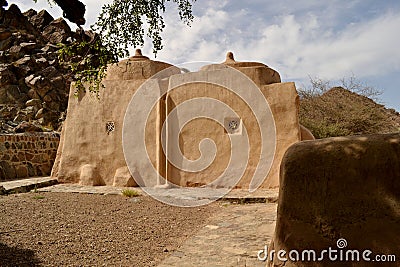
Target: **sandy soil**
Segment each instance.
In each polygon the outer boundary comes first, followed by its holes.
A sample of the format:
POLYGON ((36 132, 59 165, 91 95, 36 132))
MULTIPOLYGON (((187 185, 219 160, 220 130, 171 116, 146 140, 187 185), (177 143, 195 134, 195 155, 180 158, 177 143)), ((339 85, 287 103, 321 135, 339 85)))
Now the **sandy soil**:
POLYGON ((0 266, 151 266, 155 266, 174 251, 184 240, 195 233, 201 227, 206 224, 209 217, 218 212, 219 206, 215 203, 205 207, 195 208, 181 208, 169 206, 158 202, 147 196, 142 196, 130 199, 123 196, 107 195, 94 195, 67 193, 27 193, 0 197, 0 266))

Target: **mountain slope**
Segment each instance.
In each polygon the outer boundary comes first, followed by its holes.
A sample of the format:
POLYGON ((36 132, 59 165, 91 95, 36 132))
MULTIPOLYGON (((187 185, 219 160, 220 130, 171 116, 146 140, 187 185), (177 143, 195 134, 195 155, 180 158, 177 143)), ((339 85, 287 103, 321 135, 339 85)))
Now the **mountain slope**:
POLYGON ((328 137, 380 133, 387 133, 400 132, 400 114, 392 109, 388 109, 381 105, 366 97, 349 91, 341 87, 334 87, 323 94, 319 96, 308 97, 301 100, 300 105, 300 122, 312 132, 316 138, 324 138, 328 137))

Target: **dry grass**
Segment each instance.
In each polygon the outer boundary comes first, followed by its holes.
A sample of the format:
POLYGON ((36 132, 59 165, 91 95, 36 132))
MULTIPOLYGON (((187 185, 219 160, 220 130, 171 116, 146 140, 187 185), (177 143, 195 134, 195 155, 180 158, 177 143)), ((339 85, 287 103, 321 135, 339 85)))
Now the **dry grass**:
POLYGON ((300 123, 309 129, 313 133, 316 138, 325 138, 329 137, 367 134, 400 132, 400 114, 392 109, 387 109, 383 106, 366 97, 357 94, 340 87, 335 87, 320 95, 310 95, 302 99, 300 103, 300 123))
POLYGON ((125 189, 121 191, 122 195, 123 195, 130 198, 133 197, 141 196, 140 195, 140 193, 138 191, 130 189, 125 189))

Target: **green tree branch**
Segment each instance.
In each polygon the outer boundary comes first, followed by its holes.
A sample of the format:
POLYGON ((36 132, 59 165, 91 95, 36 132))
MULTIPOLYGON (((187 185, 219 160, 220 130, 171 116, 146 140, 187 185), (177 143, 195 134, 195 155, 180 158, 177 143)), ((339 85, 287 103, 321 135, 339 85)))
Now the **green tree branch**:
MULTIPOLYGON (((59 59, 63 62, 69 62, 71 71, 77 90, 85 90, 84 84, 89 84, 89 91, 98 92, 101 86, 101 80, 105 77, 108 64, 117 62, 119 59, 129 57, 129 48, 132 47, 144 46, 145 34, 152 42, 154 55, 163 48, 162 38, 161 35, 165 27, 163 15, 166 9, 166 2, 170 2, 176 4, 179 16, 182 21, 189 26, 193 19, 192 4, 197 0, 115 0, 110 4, 104 5, 96 23, 91 26, 91 30, 96 33, 95 38, 90 42, 78 40, 70 44, 60 44, 59 59), (144 30, 147 23, 147 32, 144 30)), ((56 0, 58 1, 48 0, 59 5, 64 10, 71 7, 67 5, 70 1, 56 0), (63 2, 62 6, 59 2, 63 2)))

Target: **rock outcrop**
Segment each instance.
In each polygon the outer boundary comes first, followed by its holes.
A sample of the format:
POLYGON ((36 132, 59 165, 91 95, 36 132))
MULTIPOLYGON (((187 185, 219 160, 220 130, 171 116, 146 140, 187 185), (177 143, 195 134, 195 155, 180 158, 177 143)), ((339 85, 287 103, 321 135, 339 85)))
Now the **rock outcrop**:
POLYGON ((61 63, 58 58, 59 43, 68 44, 80 38, 93 39, 93 34, 80 30, 76 33, 72 31, 63 18, 55 19, 45 10, 38 12, 31 9, 23 13, 13 4, 6 10, 0 7, 0 133, 12 133, 27 130, 43 131, 60 130, 61 124, 65 117, 67 107, 69 90, 72 77, 66 63, 61 63))

